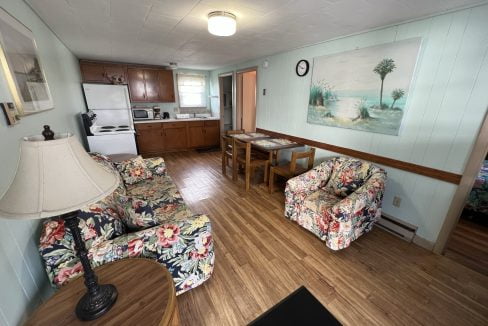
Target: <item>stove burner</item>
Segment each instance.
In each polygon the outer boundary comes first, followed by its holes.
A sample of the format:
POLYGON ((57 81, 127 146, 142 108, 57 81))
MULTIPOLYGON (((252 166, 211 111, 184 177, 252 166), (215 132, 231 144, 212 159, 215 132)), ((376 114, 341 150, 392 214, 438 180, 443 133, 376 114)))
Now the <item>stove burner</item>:
POLYGON ((114 130, 101 130, 98 132, 111 132, 114 130))
POLYGON ((129 131, 129 129, 125 128, 121 129, 117 129, 114 131, 129 131))
POLYGON ((103 129, 114 129, 117 127, 113 126, 103 126, 99 128, 103 129))
POLYGON ((123 129, 128 128, 130 127, 127 125, 119 125, 118 128, 125 128, 123 129))

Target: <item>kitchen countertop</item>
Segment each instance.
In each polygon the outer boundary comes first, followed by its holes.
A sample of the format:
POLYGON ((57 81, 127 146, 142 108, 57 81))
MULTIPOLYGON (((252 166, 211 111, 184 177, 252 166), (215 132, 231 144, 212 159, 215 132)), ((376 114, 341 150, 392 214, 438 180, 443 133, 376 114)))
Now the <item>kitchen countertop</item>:
POLYGON ((156 123, 163 122, 161 123, 170 122, 176 122, 195 121, 215 120, 220 120, 220 118, 218 117, 210 117, 208 118, 198 118, 178 119, 173 118, 169 119, 160 119, 144 120, 140 120, 134 121, 134 124, 149 123, 156 123))

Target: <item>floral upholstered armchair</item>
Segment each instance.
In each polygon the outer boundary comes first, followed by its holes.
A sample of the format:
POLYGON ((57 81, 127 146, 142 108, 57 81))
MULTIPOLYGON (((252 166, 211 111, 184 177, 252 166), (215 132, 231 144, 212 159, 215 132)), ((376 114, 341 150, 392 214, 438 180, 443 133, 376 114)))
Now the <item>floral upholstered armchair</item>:
POLYGON ((338 157, 324 162, 303 174, 288 180, 285 191, 285 216, 313 233, 323 241, 333 250, 345 249, 353 241, 363 234, 370 231, 375 223, 381 215, 381 208, 386 176, 386 171, 370 163, 350 158, 338 157))
MULTIPOLYGON (((214 252, 210 221, 206 215, 192 214, 172 180, 166 173, 164 159, 146 159, 138 158, 117 169, 109 159, 96 153, 92 157, 106 168, 119 173, 121 179, 119 186, 113 194, 98 202, 83 209, 79 215, 79 226, 87 248, 92 266, 96 267, 112 261, 128 258, 148 258, 153 259, 168 268, 173 278, 178 295, 201 284, 211 276, 214 264, 214 252)), ((83 269, 74 249, 74 242, 69 229, 64 227, 64 220, 59 218, 51 218, 44 223, 39 248, 40 254, 44 261, 47 274, 54 286, 60 286, 81 275, 83 269)))

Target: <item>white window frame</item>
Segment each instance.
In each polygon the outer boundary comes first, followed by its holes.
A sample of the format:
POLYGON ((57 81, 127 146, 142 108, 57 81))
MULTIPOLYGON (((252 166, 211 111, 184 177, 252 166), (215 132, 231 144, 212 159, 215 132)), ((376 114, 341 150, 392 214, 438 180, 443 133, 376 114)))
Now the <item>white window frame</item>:
MULTIPOLYGON (((179 107, 184 108, 207 108, 207 76, 203 74, 193 73, 177 73, 177 88, 179 103, 179 107), (191 85, 182 85, 181 79, 187 77, 192 77, 201 78, 203 82, 202 89, 200 95, 200 99, 201 105, 196 105, 184 104, 188 101, 183 99, 185 92, 181 92, 180 86, 193 86, 191 85)), ((199 86, 196 84, 195 88, 199 86)), ((191 91, 187 93, 191 93, 191 91)))

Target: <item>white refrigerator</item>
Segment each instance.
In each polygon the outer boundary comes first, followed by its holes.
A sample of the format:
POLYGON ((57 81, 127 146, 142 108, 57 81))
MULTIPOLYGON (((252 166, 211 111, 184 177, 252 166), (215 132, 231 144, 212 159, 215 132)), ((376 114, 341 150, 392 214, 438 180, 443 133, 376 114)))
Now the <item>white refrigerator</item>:
POLYGON ((91 152, 98 152, 105 155, 118 154, 137 154, 137 149, 135 139, 135 133, 129 96, 127 85, 114 85, 92 84, 84 83, 83 88, 88 109, 93 112, 96 116, 90 127, 91 135, 87 139, 91 152))

